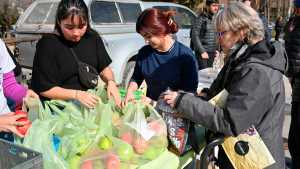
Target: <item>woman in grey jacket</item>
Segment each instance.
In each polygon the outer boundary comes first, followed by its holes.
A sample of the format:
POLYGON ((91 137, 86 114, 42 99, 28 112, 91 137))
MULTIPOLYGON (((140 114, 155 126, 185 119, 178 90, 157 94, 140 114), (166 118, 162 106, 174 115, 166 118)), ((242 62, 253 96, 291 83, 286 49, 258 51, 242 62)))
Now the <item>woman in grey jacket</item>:
MULTIPOLYGON (((235 46, 235 50, 228 58, 227 62, 210 88, 206 93, 202 92, 203 97, 199 97, 189 93, 179 92, 167 92, 163 96, 167 103, 176 108, 181 116, 200 124, 205 127, 214 132, 221 133, 226 136, 236 136, 253 126, 257 129, 263 140, 274 158, 276 163, 268 167, 268 169, 285 169, 282 135, 281 137, 284 116, 285 96, 282 76, 286 68, 286 61, 283 48, 280 43, 276 43, 271 46, 264 39, 264 30, 262 22, 257 13, 251 8, 239 2, 235 2, 226 7, 216 17, 216 26, 218 33, 218 37, 220 44, 224 50, 228 50, 235 46), (227 90, 229 94, 224 108, 216 107, 206 102, 224 89, 227 90)), ((220 149, 219 160, 220 168, 225 169, 229 169, 233 167, 228 160, 222 149, 220 149)))

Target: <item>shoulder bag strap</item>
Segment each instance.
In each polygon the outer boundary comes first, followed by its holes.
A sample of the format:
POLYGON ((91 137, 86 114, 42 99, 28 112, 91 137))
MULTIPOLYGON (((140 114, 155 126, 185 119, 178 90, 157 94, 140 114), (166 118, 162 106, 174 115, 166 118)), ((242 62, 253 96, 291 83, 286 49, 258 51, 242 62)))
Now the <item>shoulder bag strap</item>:
POLYGON ((78 58, 78 57, 73 49, 74 48, 69 48, 71 52, 77 63, 81 62, 78 58))

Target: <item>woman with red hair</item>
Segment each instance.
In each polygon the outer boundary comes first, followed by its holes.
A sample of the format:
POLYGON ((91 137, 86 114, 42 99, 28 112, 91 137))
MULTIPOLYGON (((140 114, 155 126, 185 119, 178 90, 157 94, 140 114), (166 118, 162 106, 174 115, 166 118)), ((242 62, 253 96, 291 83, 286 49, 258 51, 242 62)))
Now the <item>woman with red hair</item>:
POLYGON ((139 17, 136 24, 136 31, 145 39, 146 45, 140 49, 136 58, 136 63, 134 71, 127 90, 127 94, 125 98, 124 104, 135 99, 133 93, 145 79, 147 86, 147 97, 143 98, 145 102, 150 103, 157 100, 160 94, 169 88, 173 90, 183 90, 191 92, 196 92, 198 81, 197 69, 197 64, 192 50, 174 39, 172 35, 178 31, 178 26, 172 18, 175 14, 175 11, 164 11, 157 9, 151 8, 142 12, 139 17))

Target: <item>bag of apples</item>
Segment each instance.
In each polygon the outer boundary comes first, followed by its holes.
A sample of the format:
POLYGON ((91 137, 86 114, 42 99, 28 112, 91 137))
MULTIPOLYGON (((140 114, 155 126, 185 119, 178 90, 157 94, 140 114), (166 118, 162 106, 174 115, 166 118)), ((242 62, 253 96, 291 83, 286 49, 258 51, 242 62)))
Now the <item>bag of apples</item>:
POLYGON ((88 151, 82 156, 81 157, 79 167, 81 169, 94 169, 92 168, 99 169, 127 169, 136 168, 137 165, 132 163, 133 159, 137 158, 135 154, 134 155, 133 147, 129 144, 115 137, 103 135, 104 136, 101 136, 96 144, 90 147, 88 151))
POLYGON ((167 137, 167 131, 166 126, 162 118, 156 111, 152 106, 143 104, 143 103, 139 101, 135 103, 129 103, 125 109, 123 109, 128 111, 123 111, 124 115, 122 119, 123 119, 123 126, 119 129, 119 133, 118 138, 127 143, 133 147, 134 154, 138 156, 137 161, 133 161, 140 165, 148 162, 153 160, 159 156, 166 149, 168 144, 167 137))

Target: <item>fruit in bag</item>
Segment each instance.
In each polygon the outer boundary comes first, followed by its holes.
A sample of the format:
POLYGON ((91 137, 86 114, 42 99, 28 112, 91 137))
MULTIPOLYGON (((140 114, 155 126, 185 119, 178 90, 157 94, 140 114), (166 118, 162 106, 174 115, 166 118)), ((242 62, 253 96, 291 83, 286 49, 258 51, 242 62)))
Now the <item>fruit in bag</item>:
POLYGON ((76 155, 70 159, 68 163, 69 165, 69 169, 78 169, 80 164, 80 159, 81 157, 77 155, 76 155))
POLYGON ((163 151, 163 150, 162 148, 154 147, 150 147, 144 152, 143 157, 144 158, 148 160, 153 160, 159 156, 163 151))
POLYGON ((94 160, 85 160, 81 165, 80 169, 105 169, 102 160, 96 159, 92 159, 94 160))
POLYGON ((113 154, 109 154, 106 159, 106 169, 120 169, 120 160, 117 155, 113 154))
POLYGON ((149 128, 153 130, 154 132, 155 130, 156 135, 165 135, 166 133, 164 126, 162 124, 161 125, 159 121, 155 120, 156 121, 152 121, 148 123, 149 128))
POLYGON ((125 132, 127 133, 123 133, 120 138, 120 139, 129 144, 132 144, 133 140, 132 134, 129 132, 125 132))
POLYGON ((81 166, 80 169, 93 169, 93 161, 91 160, 86 160, 88 161, 84 161, 81 166))
POLYGON ((86 137, 82 136, 81 137, 77 137, 75 141, 76 145, 76 147, 78 151, 79 154, 84 154, 84 153, 88 147, 89 143, 89 141, 86 137))
POLYGON ((98 147, 103 150, 108 150, 112 148, 113 144, 112 142, 108 137, 104 136, 105 137, 101 137, 98 144, 98 147))
POLYGON ((148 144, 145 139, 144 139, 140 137, 141 138, 137 138, 133 143, 134 151, 138 154, 143 154, 146 150, 148 148, 148 144))
POLYGON ((120 144, 117 149, 117 154, 118 152, 119 158, 123 161, 127 161, 131 159, 133 155, 134 151, 133 153, 133 149, 132 146, 126 143, 122 144, 120 144))

